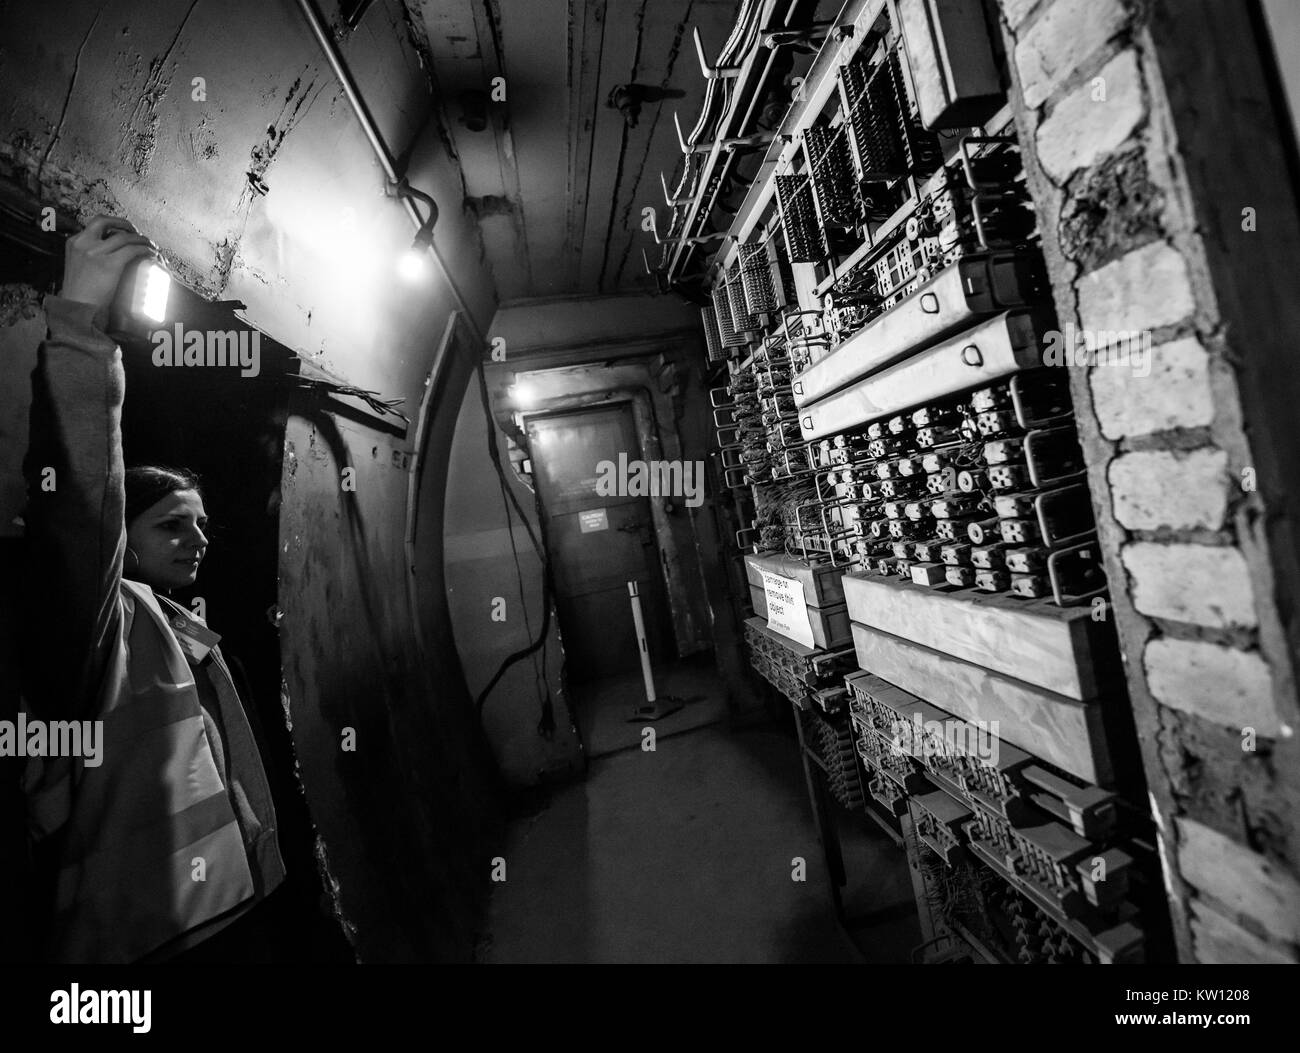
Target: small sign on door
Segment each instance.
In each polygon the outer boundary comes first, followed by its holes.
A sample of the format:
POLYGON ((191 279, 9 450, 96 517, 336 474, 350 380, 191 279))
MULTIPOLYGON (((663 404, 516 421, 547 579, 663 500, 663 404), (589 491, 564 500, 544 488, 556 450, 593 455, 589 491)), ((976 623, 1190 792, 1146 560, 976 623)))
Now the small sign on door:
POLYGON ((581 511, 579 515, 580 531, 584 533, 609 530, 607 511, 604 507, 596 510, 581 511))

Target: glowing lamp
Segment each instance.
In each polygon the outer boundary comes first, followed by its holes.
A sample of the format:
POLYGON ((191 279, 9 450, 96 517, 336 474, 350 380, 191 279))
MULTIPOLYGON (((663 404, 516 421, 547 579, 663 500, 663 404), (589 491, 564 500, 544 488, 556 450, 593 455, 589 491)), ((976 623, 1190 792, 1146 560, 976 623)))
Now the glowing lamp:
POLYGON ((433 228, 440 214, 433 198, 414 188, 404 178, 393 185, 393 191, 400 197, 417 199, 426 203, 429 210, 428 216, 421 224, 409 248, 398 261, 398 271, 405 280, 413 282, 423 279, 427 269, 427 256, 433 245, 433 228))
POLYGON ((139 270, 132 294, 132 311, 151 321, 160 323, 165 320, 171 285, 171 278, 167 271, 155 261, 147 260, 139 270))
POLYGON ((147 335, 152 328, 166 319, 172 279, 165 267, 156 258, 146 257, 131 264, 124 272, 110 310, 109 326, 110 332, 140 336, 147 335))
POLYGON ((425 252, 421 246, 413 245, 403 253, 398 262, 399 273, 404 280, 411 282, 416 282, 423 278, 427 270, 427 261, 425 252))

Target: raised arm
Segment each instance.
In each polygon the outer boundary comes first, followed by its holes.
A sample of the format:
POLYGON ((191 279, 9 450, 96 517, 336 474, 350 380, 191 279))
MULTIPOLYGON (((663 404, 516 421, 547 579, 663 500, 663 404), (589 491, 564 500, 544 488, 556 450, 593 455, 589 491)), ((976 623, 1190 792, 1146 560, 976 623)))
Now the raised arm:
POLYGON ((36 607, 33 641, 36 676, 29 679, 30 704, 41 716, 82 719, 91 715, 115 628, 125 543, 123 465, 120 422, 125 383, 119 349, 102 330, 104 316, 127 264, 153 251, 150 243, 123 220, 99 216, 68 241, 63 289, 44 301, 48 328, 32 378, 29 443, 23 469, 28 485, 29 593, 36 607))

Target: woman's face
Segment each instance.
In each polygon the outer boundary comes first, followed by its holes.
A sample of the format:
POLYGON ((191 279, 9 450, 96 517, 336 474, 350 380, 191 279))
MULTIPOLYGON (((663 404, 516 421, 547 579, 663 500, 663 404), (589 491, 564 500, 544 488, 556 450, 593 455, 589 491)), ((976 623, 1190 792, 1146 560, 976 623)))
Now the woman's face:
POLYGON ((128 575, 156 589, 174 589, 191 585, 196 580, 198 567, 205 553, 208 541, 204 533, 207 519, 201 497, 196 490, 180 490, 165 496, 134 519, 128 528, 128 543, 138 558, 138 564, 127 554, 126 567, 128 575))

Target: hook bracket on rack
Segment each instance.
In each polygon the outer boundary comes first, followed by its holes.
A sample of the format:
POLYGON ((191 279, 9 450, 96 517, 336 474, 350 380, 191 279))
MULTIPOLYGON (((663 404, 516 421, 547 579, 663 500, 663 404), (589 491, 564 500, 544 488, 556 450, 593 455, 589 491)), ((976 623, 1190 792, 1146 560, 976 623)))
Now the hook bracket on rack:
POLYGON ((701 36, 697 27, 692 27, 692 35, 703 76, 708 80, 734 78, 739 76, 741 68, 737 66, 716 66, 710 63, 706 56, 701 36))

